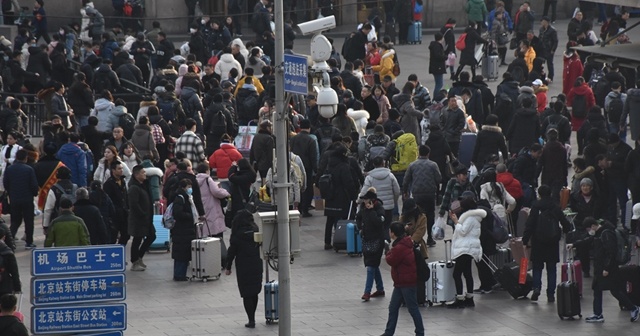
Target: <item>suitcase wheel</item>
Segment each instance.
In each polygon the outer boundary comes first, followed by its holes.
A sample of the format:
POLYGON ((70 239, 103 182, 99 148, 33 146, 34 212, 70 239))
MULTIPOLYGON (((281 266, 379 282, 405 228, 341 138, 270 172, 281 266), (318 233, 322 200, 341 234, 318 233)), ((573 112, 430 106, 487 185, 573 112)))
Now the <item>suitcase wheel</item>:
POLYGON ((204 283, 205 283, 209 280, 207 278, 203 278, 202 281, 204 283))
POLYGON ((433 306, 433 302, 431 301, 427 301, 428 306, 431 307, 433 306))

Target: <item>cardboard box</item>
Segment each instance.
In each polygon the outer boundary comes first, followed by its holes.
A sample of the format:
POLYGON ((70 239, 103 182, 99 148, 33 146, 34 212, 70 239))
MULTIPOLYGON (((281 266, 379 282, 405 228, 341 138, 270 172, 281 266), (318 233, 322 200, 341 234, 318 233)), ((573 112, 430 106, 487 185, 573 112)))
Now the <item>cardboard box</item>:
POLYGON ((324 201, 321 196, 320 191, 317 187, 314 186, 314 192, 313 201, 315 209, 321 211, 325 209, 325 206, 324 201))

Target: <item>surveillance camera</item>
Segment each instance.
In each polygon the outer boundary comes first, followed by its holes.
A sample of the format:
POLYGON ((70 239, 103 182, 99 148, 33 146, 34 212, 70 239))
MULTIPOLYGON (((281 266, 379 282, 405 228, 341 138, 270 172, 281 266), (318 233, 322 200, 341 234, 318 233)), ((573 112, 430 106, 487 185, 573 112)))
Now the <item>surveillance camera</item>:
POLYGON ((338 97, 336 91, 329 87, 322 87, 317 90, 317 102, 319 114, 323 117, 328 119, 333 117, 337 113, 338 97))
POLYGON ((336 27, 336 22, 334 16, 330 16, 321 18, 298 24, 298 26, 301 31, 303 35, 307 35, 316 33, 320 33, 327 30, 332 29, 336 27))

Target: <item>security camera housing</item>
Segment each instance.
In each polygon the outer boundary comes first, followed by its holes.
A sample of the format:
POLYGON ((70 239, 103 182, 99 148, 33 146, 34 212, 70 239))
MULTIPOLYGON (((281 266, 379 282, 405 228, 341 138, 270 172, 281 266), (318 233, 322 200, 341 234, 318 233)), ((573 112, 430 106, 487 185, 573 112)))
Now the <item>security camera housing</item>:
POLYGON ((320 33, 327 30, 332 29, 336 27, 336 22, 334 16, 330 16, 321 18, 298 24, 298 28, 299 28, 303 35, 307 35, 316 33, 320 33))

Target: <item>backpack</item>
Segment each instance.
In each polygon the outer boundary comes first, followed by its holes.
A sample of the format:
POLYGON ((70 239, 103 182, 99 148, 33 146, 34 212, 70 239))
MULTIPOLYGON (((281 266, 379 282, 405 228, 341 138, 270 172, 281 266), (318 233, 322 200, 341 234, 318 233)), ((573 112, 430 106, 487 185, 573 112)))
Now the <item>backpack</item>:
POLYGON ((243 117, 247 118, 248 119, 253 119, 250 117, 254 116, 259 109, 259 103, 258 98, 257 96, 252 94, 244 98, 242 102, 243 117))
POLYGON ((535 237, 538 242, 545 243, 557 243, 561 234, 560 228, 558 223, 558 219, 554 217, 551 210, 545 210, 540 212, 537 221, 536 226, 535 237))
POLYGON ((184 99, 181 96, 180 101, 181 103, 186 117, 189 118, 193 118, 194 116, 194 110, 189 101, 184 99))
POLYGON ((130 139, 135 129, 136 121, 134 117, 130 114, 126 113, 119 117, 119 121, 118 125, 123 128, 124 133, 126 138, 130 139))
POLYGON ((334 195, 333 188, 333 183, 332 174, 328 172, 320 176, 318 180, 318 187, 320 191, 321 197, 325 200, 330 200, 332 199, 334 195))
MULTIPOLYGON (((480 195, 481 187, 484 183, 490 182, 490 180, 488 176, 492 174, 489 173, 492 172, 495 174, 496 170, 494 167, 490 167, 479 172, 478 176, 472 181, 472 186, 477 194, 478 195, 480 195)), ((497 183, 496 184, 500 190, 498 191, 502 192, 503 190, 497 183)))
MULTIPOLYGON (((174 228, 176 221, 174 217, 173 216, 173 207, 175 202, 175 198, 173 202, 168 206, 163 215, 162 219, 162 223, 165 228, 170 230, 174 228)), ((178 194, 177 196, 179 196, 184 199, 183 195, 178 194)))
POLYGON ((157 124, 152 124, 151 127, 151 131, 153 139, 155 144, 162 144, 166 141, 161 127, 157 124))
POLYGON ((393 172, 402 171, 406 171, 410 163, 416 161, 418 157, 418 150, 417 143, 415 137, 412 133, 405 133, 396 139, 395 158, 396 163, 392 164, 391 168, 393 172))
POLYGON ((372 146, 369 150, 369 159, 372 160, 372 159, 382 155, 386 147, 387 146, 372 146))
POLYGON ((332 144, 333 128, 331 127, 323 127, 325 128, 320 128, 320 153, 324 153, 328 147, 332 144))
POLYGON ((609 106, 607 110, 608 120, 611 123, 619 124, 623 113, 624 104, 621 98, 621 94, 617 94, 611 100, 609 106))
POLYGON ((611 90, 611 85, 609 81, 604 78, 602 78, 595 83, 595 87, 593 88, 592 89, 596 103, 600 106, 604 106, 605 101, 606 97, 611 90))
POLYGON ((217 110, 211 118, 209 135, 216 137, 216 139, 226 133, 227 127, 227 120, 224 114, 223 110, 217 110))
POLYGON ((572 105, 572 116, 575 118, 586 118, 587 116, 587 103, 586 96, 577 94, 574 97, 572 105))
MULTIPOLYGON (((631 252, 635 244, 635 237, 629 235, 626 231, 618 229, 614 229, 613 232, 616 238, 616 251, 615 258, 618 265, 625 265, 630 261, 631 257, 631 252)), ((605 230, 608 231, 613 231, 611 230, 605 230)))
POLYGON ((160 113, 164 119, 168 122, 172 122, 175 121, 175 112, 174 101, 167 100, 163 99, 158 99, 157 102, 157 106, 160 111, 160 113))
POLYGON ((506 242, 509 238, 509 232, 507 223, 499 216, 496 212, 492 211, 493 221, 493 225, 491 233, 491 236, 497 244, 502 244, 506 242))
POLYGON ((94 81, 93 88, 94 92, 103 92, 101 91, 107 90, 112 91, 113 89, 111 83, 107 74, 96 72, 96 74, 94 77, 94 81))
POLYGON ((431 273, 427 264, 424 257, 423 257, 419 243, 414 243, 413 252, 416 265, 416 271, 418 278, 422 281, 427 281, 430 279, 431 273))
POLYGON ((59 184, 55 183, 51 188, 56 198, 54 208, 50 217, 51 221, 59 216, 60 210, 60 203, 63 198, 71 200, 72 204, 75 204, 76 200, 76 191, 79 187, 73 183, 71 189, 66 189, 59 184))
POLYGON ((467 35, 468 34, 465 33, 461 34, 455 44, 456 49, 460 50, 461 51, 465 49, 466 47, 466 42, 465 40, 467 35))
POLYGON ((10 67, 6 65, 5 66, 2 71, 2 79, 3 83, 4 91, 9 91, 8 89, 15 84, 15 80, 12 73, 11 67, 10 67))
POLYGON ((496 101, 494 110, 494 114, 498 117, 500 122, 500 126, 504 129, 510 125, 502 125, 509 120, 509 118, 513 112, 514 107, 513 102, 511 98, 508 94, 504 93, 500 93, 500 94, 496 96, 496 101))
POLYGON ((300 166, 292 159, 290 159, 290 164, 292 172, 296 175, 298 182, 299 188, 301 192, 304 190, 304 182, 306 177, 303 172, 300 166))

